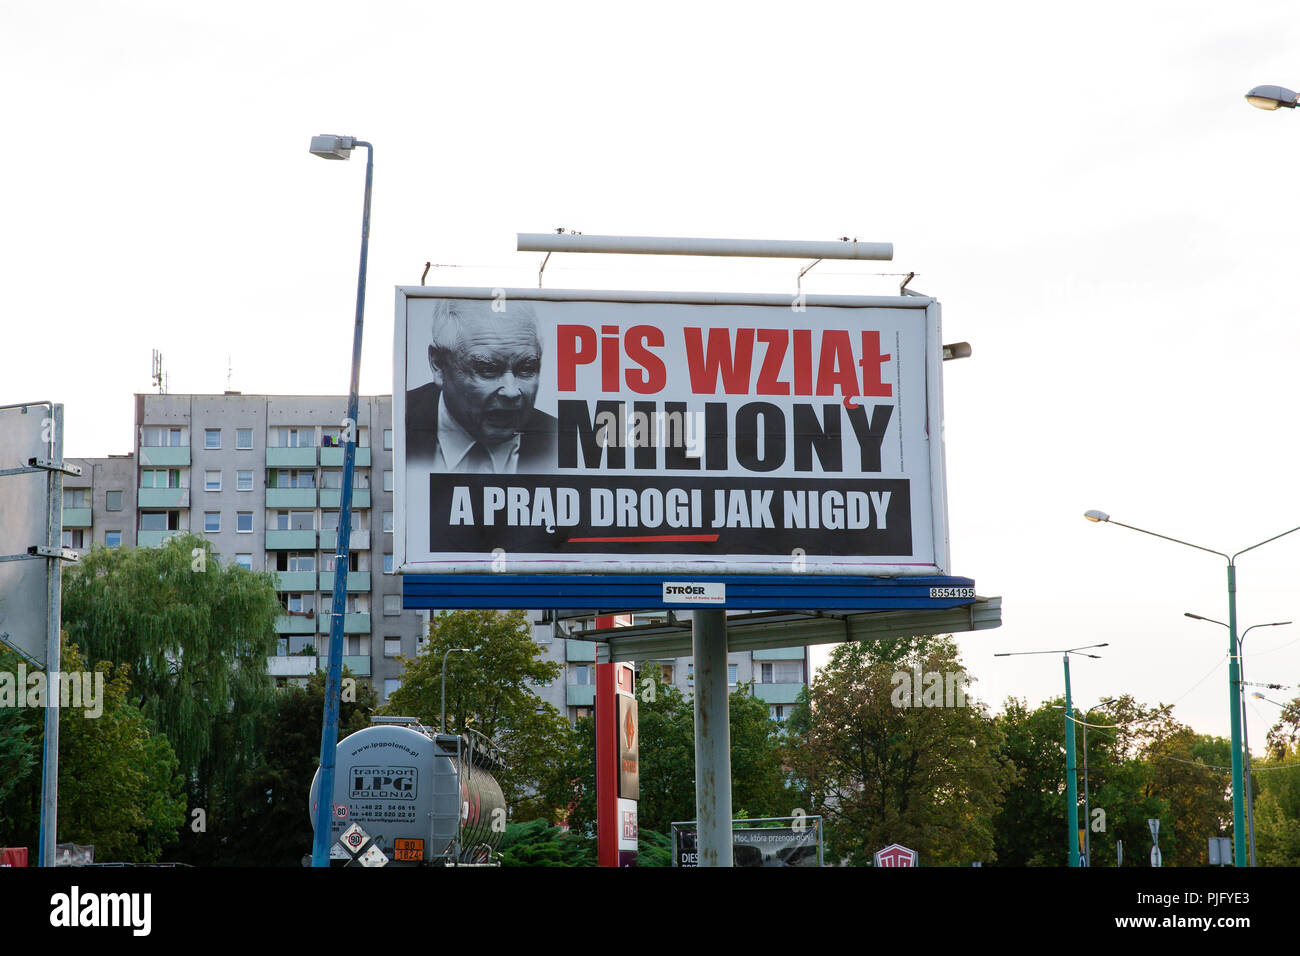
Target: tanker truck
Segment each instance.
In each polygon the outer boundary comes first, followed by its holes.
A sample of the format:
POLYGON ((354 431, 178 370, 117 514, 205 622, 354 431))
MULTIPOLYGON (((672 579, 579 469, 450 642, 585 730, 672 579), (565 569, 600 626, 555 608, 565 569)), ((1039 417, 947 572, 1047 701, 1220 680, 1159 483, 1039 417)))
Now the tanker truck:
MULTIPOLYGON (((502 790, 493 774, 503 767, 490 741, 480 735, 438 734, 409 717, 374 717, 371 725, 338 742, 331 819, 331 859, 370 865, 420 866, 492 864, 505 829, 506 808, 502 790)), ((314 830, 320 787, 319 767, 310 789, 309 810, 314 830)))

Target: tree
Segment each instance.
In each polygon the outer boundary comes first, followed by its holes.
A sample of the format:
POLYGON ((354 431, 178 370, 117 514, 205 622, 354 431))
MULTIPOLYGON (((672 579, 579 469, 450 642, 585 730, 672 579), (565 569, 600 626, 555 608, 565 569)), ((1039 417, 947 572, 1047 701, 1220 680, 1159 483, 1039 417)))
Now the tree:
MULTIPOLYGON (((162 548, 95 548, 63 577, 63 617, 70 641, 82 645, 88 657, 130 666, 131 692, 144 714, 170 741, 189 789, 189 806, 204 810, 211 825, 224 819, 238 774, 256 764, 255 731, 258 717, 273 701, 273 685, 265 666, 275 647, 275 620, 282 612, 271 576, 233 566, 220 567, 207 541, 190 534, 173 537, 162 548)), ((183 829, 180 859, 206 850, 193 844, 199 835, 183 829)))
MULTIPOLYGON (((95 707, 63 708, 60 713, 58 841, 95 845, 96 860, 114 862, 156 862, 185 819, 184 781, 167 738, 150 730, 149 722, 133 700, 127 667, 101 662, 95 668, 103 687, 95 707)), ((34 846, 38 839, 41 781, 38 758, 10 776, 0 797, 0 843, 34 846)), ((0 708, 0 741, 17 736, 39 746, 44 708, 30 706, 22 708, 0 708)), ((89 670, 78 648, 65 642, 61 651, 61 673, 79 675, 89 670)), ((18 656, 0 647, 0 670, 15 671, 18 656)))
POLYGON ((895 841, 917 849, 925 863, 954 864, 995 861, 992 818, 1016 770, 1001 754, 1002 734, 976 701, 947 693, 951 673, 954 685, 965 686, 966 678, 951 638, 921 638, 840 644, 810 688, 807 712, 796 715, 794 726, 807 729, 789 739, 787 762, 808 787, 813 809, 826 817, 828 856, 865 866, 875 851, 895 841), (906 701, 900 692, 906 683, 909 691, 906 701))
POLYGON ((556 816, 565 802, 564 768, 574 741, 567 720, 556 708, 540 699, 533 688, 551 682, 561 674, 560 664, 543 659, 524 611, 504 613, 480 610, 448 612, 431 620, 425 650, 415 658, 403 658, 402 686, 391 695, 384 713, 414 717, 435 728, 440 718, 443 656, 451 648, 469 648, 469 653, 451 653, 447 658, 447 723, 451 733, 469 728, 494 740, 502 752, 506 766, 497 776, 513 821, 556 816))
MULTIPOLYGON (((326 676, 322 671, 309 678, 306 688, 290 687, 278 692, 273 709, 259 716, 257 735, 261 761, 241 775, 230 831, 212 834, 217 861, 228 865, 299 866, 302 856, 311 851, 314 831, 309 816, 308 800, 311 784, 319 764, 322 714, 324 709, 326 676)), ((378 698, 368 682, 358 681, 355 699, 340 702, 339 739, 368 726, 378 698)))

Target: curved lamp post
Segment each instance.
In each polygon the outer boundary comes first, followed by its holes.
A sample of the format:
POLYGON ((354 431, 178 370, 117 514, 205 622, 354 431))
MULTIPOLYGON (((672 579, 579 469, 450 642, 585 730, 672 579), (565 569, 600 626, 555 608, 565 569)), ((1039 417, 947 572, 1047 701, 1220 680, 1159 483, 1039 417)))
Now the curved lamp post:
POLYGON ((309 149, 312 154, 326 159, 347 160, 355 147, 366 147, 367 155, 359 273, 357 289, 352 362, 347 416, 342 433, 345 451, 335 558, 329 650, 320 754, 320 781, 312 859, 312 867, 328 867, 339 716, 344 623, 356 441, 359 381, 373 170, 373 146, 350 136, 322 135, 312 137, 309 149))
MULTIPOLYGON (((1077 771, 1074 741, 1075 737, 1074 719, 1072 710, 1069 659, 1070 654, 1108 646, 1106 643, 1068 649, 1044 651, 995 653, 994 657, 1020 656, 1059 653, 1063 655, 1065 684, 1066 777, 1067 797, 1067 838, 1068 866, 1080 867, 1080 853, 1078 843, 1077 771)), ((1100 659, 1099 655, 1081 654, 1086 657, 1100 659)))
POLYGON ((1229 692, 1232 757, 1233 827, 1234 865, 1240 867, 1247 866, 1247 857, 1241 723, 1242 699, 1238 658, 1239 652, 1236 630, 1236 557, 1299 530, 1298 526, 1230 555, 1181 540, 1115 521, 1106 513, 1096 510, 1088 510, 1084 516, 1088 521, 1109 523, 1168 541, 1223 557, 1227 562, 1229 621, 1227 626, 1229 631, 1229 692))

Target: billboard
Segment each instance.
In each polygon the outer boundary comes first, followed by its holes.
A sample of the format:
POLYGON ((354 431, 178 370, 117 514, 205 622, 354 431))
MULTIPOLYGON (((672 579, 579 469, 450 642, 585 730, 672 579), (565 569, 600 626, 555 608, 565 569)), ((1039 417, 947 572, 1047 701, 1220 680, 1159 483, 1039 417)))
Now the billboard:
POLYGON ((926 297, 806 297, 497 289, 398 287, 396 299, 394 409, 396 472, 395 565, 404 572, 629 573, 946 574, 948 561, 942 434, 941 347, 938 303, 926 297))
MULTIPOLYGON (((49 516, 51 483, 49 471, 26 468, 31 458, 50 459, 57 457, 54 436, 54 407, 47 402, 0 407, 0 469, 9 474, 0 474, 0 557, 12 558, 26 555, 32 545, 56 547, 59 540, 50 540, 49 516)), ((44 666, 46 661, 49 627, 48 559, 0 560, 0 640, 44 666)))

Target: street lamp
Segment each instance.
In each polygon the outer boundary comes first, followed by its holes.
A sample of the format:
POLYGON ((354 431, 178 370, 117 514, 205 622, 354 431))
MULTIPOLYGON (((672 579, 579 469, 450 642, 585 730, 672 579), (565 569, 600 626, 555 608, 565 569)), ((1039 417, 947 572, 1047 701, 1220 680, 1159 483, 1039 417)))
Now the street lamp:
POLYGON ((1088 510, 1084 516, 1088 521, 1110 523, 1178 544, 1217 555, 1227 560, 1229 623, 1229 684, 1232 754, 1232 779, 1234 834, 1234 866, 1243 867, 1247 862, 1243 771, 1241 721, 1242 702, 1238 659, 1239 651, 1236 633, 1236 557, 1299 530, 1300 525, 1230 555, 1181 540, 1115 521, 1106 513, 1096 510, 1088 510))
MULTIPOLYGON (((1067 839, 1068 865, 1076 868, 1080 866, 1078 839, 1077 773, 1075 751, 1069 663, 1069 655, 1096 648, 1107 647, 1107 643, 1068 649, 1026 652, 1010 652, 994 653, 995 657, 1021 656, 1059 653, 1063 655, 1065 683, 1066 777, 1067 793, 1067 839)), ((1100 655, 1080 654, 1089 658, 1100 659, 1100 655)))
MULTIPOLYGON (((1243 697, 1241 714, 1244 757, 1244 779, 1249 845, 1250 867, 1256 867, 1255 836, 1255 827, 1253 817, 1253 803, 1251 771, 1250 766, 1251 755, 1248 737, 1248 716, 1245 710, 1245 702, 1243 697)), ((1244 640, 1247 634, 1256 627, 1286 626, 1292 621, 1252 625, 1242 632, 1237 642, 1237 657, 1241 684, 1245 685, 1244 664, 1244 640)), ((1194 619, 1227 626, 1222 622, 1185 611, 1185 616, 1194 619)))
MULTIPOLYGON (((446 706, 446 666, 447 658, 450 653, 457 652, 469 653, 472 651, 468 648, 449 648, 444 653, 442 661, 441 684, 441 704, 439 730, 439 734, 447 734, 445 716, 446 706)), ((462 722, 464 722, 464 718, 462 714, 462 722)))
POLYGON ((1271 111, 1280 108, 1295 108, 1297 104, 1297 93, 1284 87, 1273 85, 1262 85, 1251 89, 1245 96, 1248 103, 1257 108, 1271 111))
POLYGON ((309 150, 314 155, 333 160, 346 160, 357 146, 366 147, 367 153, 359 273, 358 277, 348 409, 341 434, 344 445, 344 465, 335 556, 329 650, 320 754, 320 782, 312 860, 313 867, 328 867, 339 716, 344 622, 346 607, 346 589, 350 540, 360 367, 373 169, 373 146, 350 136, 321 135, 312 137, 309 150))

